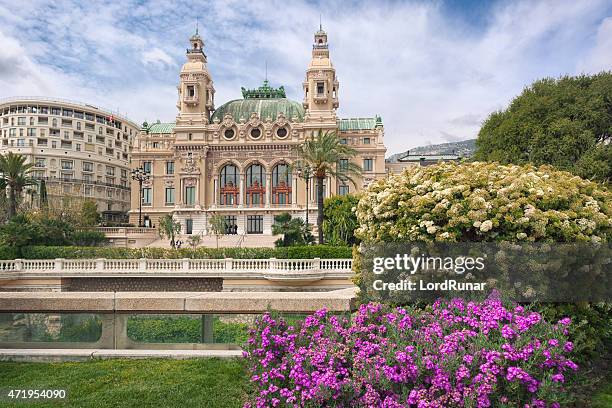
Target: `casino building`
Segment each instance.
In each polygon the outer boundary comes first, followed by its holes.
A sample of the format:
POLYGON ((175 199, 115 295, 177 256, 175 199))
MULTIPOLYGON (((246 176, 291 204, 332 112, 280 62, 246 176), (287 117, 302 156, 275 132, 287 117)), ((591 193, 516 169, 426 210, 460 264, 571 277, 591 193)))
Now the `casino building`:
POLYGON ((315 33, 311 60, 306 70, 303 86, 303 102, 288 100, 283 87, 272 88, 266 79, 261 87, 254 89, 241 88, 243 98, 226 102, 215 109, 215 91, 212 73, 208 71, 203 39, 197 33, 191 37, 186 62, 180 71, 177 102, 178 114, 174 123, 144 123, 132 149, 132 169, 141 168, 150 176, 144 182, 139 196, 139 182, 132 181, 130 221, 137 225, 139 218, 139 201, 142 200, 143 225, 157 226, 160 218, 169 213, 182 224, 182 234, 210 234, 209 218, 216 213, 226 217, 229 233, 270 235, 274 215, 285 212, 304 218, 308 207, 311 224, 316 220, 316 191, 314 179, 308 181, 290 167, 295 158, 294 148, 319 131, 336 131, 341 141, 356 149, 359 154, 351 160, 363 167, 363 174, 356 187, 332 178, 325 180, 325 196, 357 192, 376 179, 385 176, 384 128, 381 117, 353 118, 339 118, 336 113, 340 100, 340 84, 331 61, 326 32, 320 29, 315 33))

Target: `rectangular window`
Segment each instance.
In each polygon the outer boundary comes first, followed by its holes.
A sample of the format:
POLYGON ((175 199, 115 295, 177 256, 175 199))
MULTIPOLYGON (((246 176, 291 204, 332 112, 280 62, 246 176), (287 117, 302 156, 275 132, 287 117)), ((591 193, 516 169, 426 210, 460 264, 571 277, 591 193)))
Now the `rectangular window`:
POLYGON ((92 196, 92 186, 88 185, 87 184, 84 188, 84 194, 87 196, 92 196))
POLYGON ((170 175, 174 174, 174 163, 173 161, 169 161, 167 162, 166 163, 166 174, 170 175))
POLYGON ((347 140, 346 138, 342 138, 341 140, 340 138, 340 144, 346 145, 347 144, 347 140))
POLYGON ((21 126, 25 126, 26 124, 26 118, 24 117, 18 117, 18 125, 21 126))
POLYGON ((224 217, 225 221, 225 234, 236 234, 237 232, 237 216, 233 216, 229 215, 231 216, 226 216, 224 217))
POLYGON ((196 200, 196 196, 195 191, 196 193, 196 187, 194 186, 189 186, 185 188, 185 204, 190 205, 194 205, 196 200))
POLYGON ((91 183, 93 180, 92 175, 90 174, 83 174, 83 181, 86 183, 91 183))
POLYGON ((38 168, 47 166, 46 165, 46 159, 44 158, 36 158, 34 167, 38 167, 38 168))
POLYGON ((114 176, 115 174, 115 168, 107 165, 106 168, 106 175, 110 176, 114 176))
POLYGON ((191 235, 193 232, 193 219, 186 219, 185 222, 185 227, 186 233, 187 235, 191 235))
POLYGON ((187 86, 187 96, 190 97, 194 97, 195 95, 195 87, 193 86, 187 86))
POLYGON ((142 204, 145 205, 151 205, 152 203, 152 189, 148 187, 142 189, 142 204))
POLYGON ((18 139, 17 142, 17 146, 20 147, 24 147, 25 145, 25 139, 18 139))
POLYGON ((369 172, 373 170, 373 159, 369 158, 365 158, 367 159, 363 159, 363 170, 367 172, 369 172))
POLYGON ((28 128, 27 131, 27 136, 31 137, 35 137, 36 135, 36 129, 34 128, 28 128))
POLYGON ((369 137, 365 137, 364 139, 363 137, 363 143, 364 145, 368 145, 371 144, 371 139, 369 137))
POLYGON ((338 164, 339 171, 340 170, 344 170, 345 172, 348 168, 348 159, 339 159, 338 164))
POLYGON ((143 161, 142 167, 146 175, 147 174, 151 174, 152 172, 152 162, 150 161, 145 161, 144 163, 143 161))
POLYGON ((84 162, 82 163, 83 169, 83 171, 92 172, 93 172, 94 168, 94 166, 92 162, 84 162))
POLYGON ((317 94, 319 95, 323 95, 324 93, 324 83, 322 82, 317 82, 317 94))
POLYGON ((345 195, 349 194, 349 186, 347 185, 339 185, 338 188, 338 194, 342 196, 345 195))
POLYGON ((62 160, 61 163, 61 168, 64 170, 72 170, 73 168, 73 162, 71 161, 66 160, 62 160))
POLYGON ((247 217, 247 233, 250 234, 262 234, 263 232, 263 215, 250 215, 248 216, 247 217))
POLYGON ((175 202, 175 189, 172 187, 167 187, 165 190, 165 204, 168 205, 173 205, 175 202))

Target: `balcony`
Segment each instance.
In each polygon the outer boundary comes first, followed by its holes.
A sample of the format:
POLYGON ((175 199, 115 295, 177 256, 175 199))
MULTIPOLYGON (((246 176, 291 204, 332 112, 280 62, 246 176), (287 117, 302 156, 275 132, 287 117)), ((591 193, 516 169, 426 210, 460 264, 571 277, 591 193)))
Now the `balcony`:
POLYGON ((199 103, 199 99, 197 94, 191 96, 189 95, 187 95, 183 96, 183 102, 188 105, 196 105, 199 103))

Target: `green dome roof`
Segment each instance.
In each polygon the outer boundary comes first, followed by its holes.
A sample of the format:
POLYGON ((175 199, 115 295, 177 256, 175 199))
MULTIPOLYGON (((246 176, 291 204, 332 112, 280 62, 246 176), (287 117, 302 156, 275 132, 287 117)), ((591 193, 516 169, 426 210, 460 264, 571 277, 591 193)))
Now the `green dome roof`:
POLYGON ((252 113, 257 113, 260 119, 264 121, 269 117, 272 121, 276 120, 279 113, 283 113, 288 120, 292 120, 296 116, 298 122, 304 121, 304 109, 300 103, 286 98, 278 98, 262 99, 250 98, 248 99, 240 99, 230 101, 217 108, 211 118, 211 122, 217 119, 221 122, 226 114, 231 114, 235 122, 243 120, 248 121, 252 113))
POLYGON ((304 110, 301 104, 286 98, 284 87, 274 88, 270 87, 267 78, 260 87, 255 89, 248 89, 242 88, 242 94, 244 99, 234 100, 226 103, 218 108, 211 117, 211 122, 217 119, 221 122, 226 114, 231 114, 235 122, 248 121, 252 113, 256 113, 263 122, 269 118, 274 121, 277 117, 280 112, 291 122, 296 117, 298 122, 304 121, 304 110))

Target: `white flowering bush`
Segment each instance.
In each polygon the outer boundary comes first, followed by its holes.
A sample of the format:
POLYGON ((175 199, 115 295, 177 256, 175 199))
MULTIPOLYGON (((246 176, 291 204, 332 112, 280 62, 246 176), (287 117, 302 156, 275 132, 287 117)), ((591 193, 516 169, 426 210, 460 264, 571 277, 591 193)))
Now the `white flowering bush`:
POLYGON ((401 175, 391 175, 372 184, 364 194, 356 209, 359 226, 355 235, 365 242, 426 241, 462 242, 467 241, 570 242, 606 242, 612 238, 612 194, 602 185, 586 180, 567 172, 558 171, 546 165, 538 168, 528 165, 503 165, 485 162, 443 163, 433 166, 408 168, 401 175))

